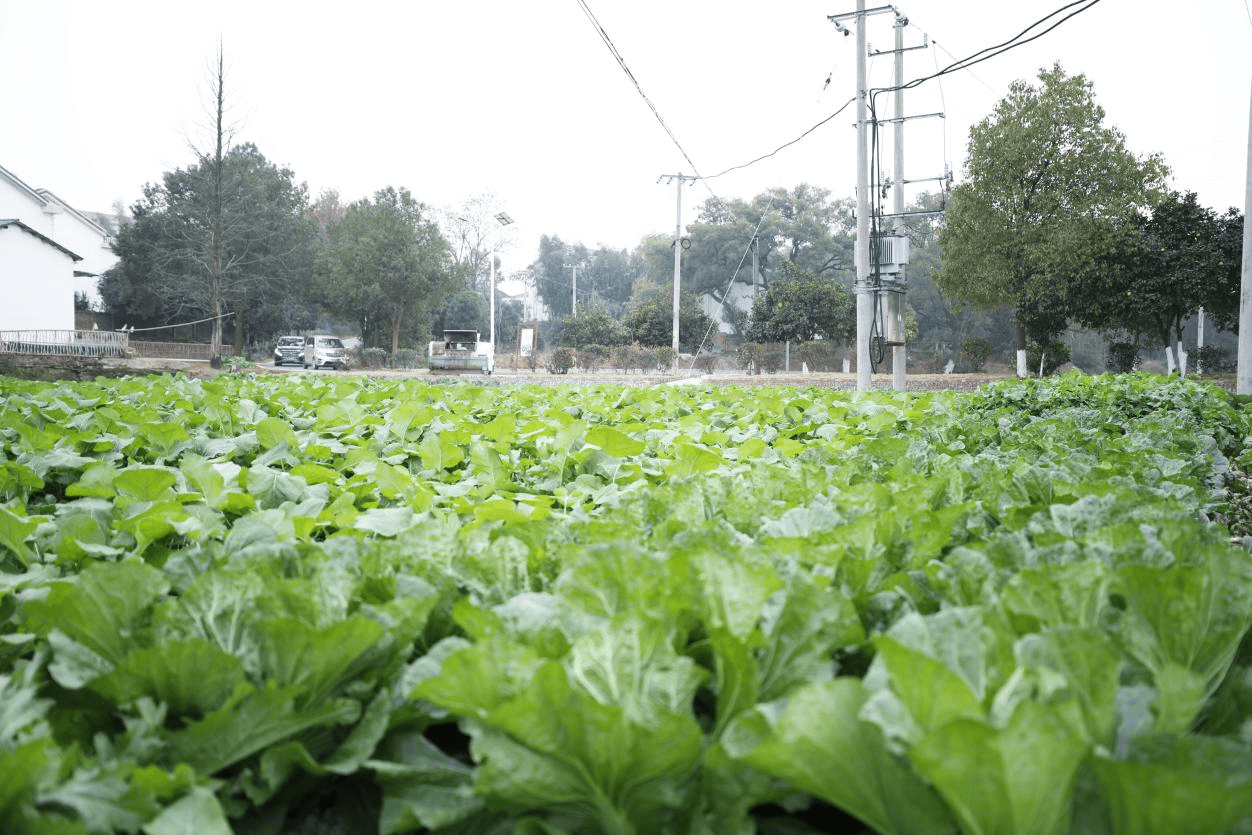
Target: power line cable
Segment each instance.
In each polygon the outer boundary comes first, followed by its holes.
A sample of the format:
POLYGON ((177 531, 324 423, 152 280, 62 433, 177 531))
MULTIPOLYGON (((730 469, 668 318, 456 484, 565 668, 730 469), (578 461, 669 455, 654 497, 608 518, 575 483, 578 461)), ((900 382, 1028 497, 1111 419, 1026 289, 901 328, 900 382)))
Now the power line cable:
POLYGON ((705 179, 713 179, 734 171, 746 168, 773 156, 808 137, 812 133, 842 113, 850 105, 855 102, 855 97, 852 97, 837 110, 808 129, 794 139, 787 142, 770 152, 762 155, 748 162, 728 168, 716 174, 710 176, 705 179))
MULTIPOLYGON (((1075 0, 1032 24, 1012 39, 1001 44, 986 48, 964 59, 956 59, 947 49, 943 51, 955 60, 943 69, 938 69, 930 75, 909 82, 901 87, 908 90, 925 82, 961 70, 966 70, 977 64, 1041 37, 1069 19, 1095 5, 1101 0, 1075 0), (1076 5, 1085 6, 1060 20, 1046 30, 1037 34, 1026 40, 1018 41, 1022 36, 1061 12, 1076 5), (992 55, 983 55, 996 49, 992 55)), ((714 179, 729 173, 749 167, 771 157, 806 138, 816 130, 836 117, 855 101, 854 96, 831 115, 823 119, 792 140, 767 153, 742 164, 730 167, 704 179, 714 179)), ((975 74, 969 73, 990 89, 989 85, 975 74)), ((883 91, 892 91, 896 88, 883 88, 883 91)))
MULTIPOLYGON (((722 299, 726 299, 753 246, 758 244, 758 236, 759 230, 764 220, 772 210, 772 206, 775 197, 771 196, 766 208, 760 216, 742 256, 723 293, 722 299)), ((696 358, 705 345, 712 330, 716 325, 715 319, 709 325, 698 347, 692 355, 692 363, 689 367, 694 367, 696 358)), ((754 294, 756 277, 754 274, 753 278, 754 294)))
POLYGON ((577 0, 579 5, 614 58, 625 73, 643 100, 652 111, 655 117, 697 176, 699 176, 699 170, 667 124, 653 103, 645 93, 606 31, 589 7, 586 0, 577 0))

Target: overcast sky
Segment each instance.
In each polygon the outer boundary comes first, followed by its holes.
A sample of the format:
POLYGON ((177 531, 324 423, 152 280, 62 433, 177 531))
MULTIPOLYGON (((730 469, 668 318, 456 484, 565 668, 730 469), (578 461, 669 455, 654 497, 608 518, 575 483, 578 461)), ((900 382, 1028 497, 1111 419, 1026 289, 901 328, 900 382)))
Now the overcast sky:
MULTIPOLYGON (((138 200, 143 185, 193 161, 190 145, 209 145, 210 79, 220 39, 226 59, 228 104, 235 142, 252 141, 270 161, 291 169, 313 196, 333 188, 347 203, 392 185, 441 210, 484 194, 516 221, 501 257, 507 274, 532 261, 539 234, 557 235, 567 242, 630 248, 648 233, 673 234, 677 187, 657 182, 662 175, 698 173, 709 178, 682 189, 684 225, 710 195, 748 199, 768 188, 806 183, 852 198, 855 184, 854 106, 817 128, 855 94, 855 38, 840 36, 827 16, 856 10, 853 0, 584 0, 635 79, 620 66, 577 0, 359 0, 353 3, 217 0, 207 3, 0 0, 0 164, 32 186, 49 189, 76 208, 99 211, 138 200), (747 168, 713 176, 773 151, 812 130, 803 140, 747 168)), ((1092 80, 1097 100, 1137 153, 1161 152, 1175 173, 1173 185, 1218 210, 1243 206, 1252 65, 1252 17, 1247 0, 1202 0, 1180 5, 1127 0, 1104 0, 1034 42, 909 92, 905 114, 945 114, 907 122, 903 177, 912 181, 962 171, 969 127, 987 116, 1015 79, 1030 79, 1055 62, 1092 80)), ((906 46, 923 46, 906 54, 905 77, 914 79, 1011 38, 1070 0, 904 0, 906 46)), ((892 15, 871 16, 866 34, 873 50, 891 49, 892 15)), ((871 86, 887 86, 892 78, 890 55, 871 61, 871 86)))

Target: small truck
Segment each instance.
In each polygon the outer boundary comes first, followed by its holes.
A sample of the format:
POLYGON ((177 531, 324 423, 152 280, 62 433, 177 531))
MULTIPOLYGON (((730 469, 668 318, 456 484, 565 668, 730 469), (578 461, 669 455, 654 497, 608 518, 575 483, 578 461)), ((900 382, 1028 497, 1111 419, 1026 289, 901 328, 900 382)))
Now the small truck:
POLYGON ((446 329, 441 340, 430 341, 427 364, 431 372, 478 372, 490 375, 494 370, 494 346, 489 342, 479 341, 479 331, 463 329, 446 329))

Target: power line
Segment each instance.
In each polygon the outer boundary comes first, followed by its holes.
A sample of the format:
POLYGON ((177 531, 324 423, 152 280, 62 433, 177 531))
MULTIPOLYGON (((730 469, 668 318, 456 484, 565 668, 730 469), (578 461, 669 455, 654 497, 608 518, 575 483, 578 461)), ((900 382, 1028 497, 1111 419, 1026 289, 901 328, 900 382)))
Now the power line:
POLYGON ((642 99, 652 111, 655 117, 697 176, 699 176, 699 171, 692 160, 665 121, 653 103, 645 93, 606 31, 597 19, 585 0, 576 0, 602 40, 621 68, 626 74, 642 99))
MULTIPOLYGON (((964 59, 957 59, 943 69, 938 69, 933 73, 902 85, 902 89, 910 89, 930 80, 961 70, 966 70, 975 65, 1039 38, 1071 18, 1095 5, 1101 0, 1075 0, 1033 23, 1009 41, 983 49, 964 59), (1072 6, 1084 6, 1055 23, 1047 29, 1025 40, 1019 40, 1024 35, 1072 6)), ((804 139, 837 116, 856 100, 854 96, 835 112, 817 123, 792 140, 783 144, 774 150, 742 164, 733 166, 703 179, 713 179, 734 171, 749 167, 771 157, 804 139)), ((881 88, 878 92, 890 92, 896 88, 881 88)), ((971 72, 973 76, 985 85, 981 78, 971 72)), ((1248 13, 1252 21, 1252 10, 1248 13)))
POLYGON ((818 129, 836 117, 855 101, 855 96, 846 102, 840 108, 805 131, 794 139, 785 143, 774 150, 745 163, 730 167, 705 179, 713 179, 734 171, 748 167, 764 160, 801 141, 818 129))
MULTIPOLYGON (((931 75, 916 79, 901 85, 901 89, 912 89, 930 80, 968 68, 1006 53, 1016 48, 1032 42, 1049 33, 1067 21, 1098 4, 1102 0, 1074 0, 1033 23, 1012 38, 1000 44, 985 48, 964 59, 958 60, 931 75), (1076 6, 1082 7, 1066 15, 1045 29, 1027 38, 1022 38, 1028 33, 1065 11, 1076 6)), ((875 92, 891 92, 897 88, 880 88, 875 92)))

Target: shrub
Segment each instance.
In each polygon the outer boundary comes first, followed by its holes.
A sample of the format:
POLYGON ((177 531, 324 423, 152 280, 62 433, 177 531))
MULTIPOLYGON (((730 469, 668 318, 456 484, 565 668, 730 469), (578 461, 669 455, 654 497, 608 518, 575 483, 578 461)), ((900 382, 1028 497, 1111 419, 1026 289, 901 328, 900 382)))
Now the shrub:
POLYGON ((745 342, 738 348, 737 353, 741 368, 746 371, 759 374, 760 372, 760 361, 765 348, 761 343, 755 342, 745 342))
POLYGON ((1197 360, 1197 371, 1208 373, 1230 373, 1237 371, 1237 363, 1227 351, 1215 345, 1206 345, 1199 349, 1197 360))
POLYGON ((985 365, 993 349, 992 341, 985 339, 977 338, 963 341, 960 348, 960 355, 964 369, 971 372, 985 372, 985 365))
POLYGON ((810 371, 834 371, 840 368, 842 364, 841 349, 837 343, 829 340, 813 340, 799 343, 794 348, 793 364, 797 361, 806 365, 810 371))
POLYGON ((610 348, 604 345, 596 344, 591 344, 578 349, 577 355, 580 366, 588 371, 595 371, 602 367, 610 354, 610 348))
POLYGON ((425 357, 425 352, 420 352, 415 349, 400 349, 393 354, 391 358, 390 364, 392 368, 409 369, 416 368, 425 357))
POLYGON ((1027 373, 1038 373, 1042 362, 1042 376, 1048 376, 1053 374, 1070 359, 1070 348, 1064 343, 1057 340, 1053 340, 1044 345, 1032 342, 1028 348, 1027 373))
POLYGON ((1135 371, 1139 365, 1140 359, 1138 346, 1132 342, 1122 341, 1113 341, 1108 344, 1106 363, 1109 371, 1115 373, 1127 373, 1135 371))
POLYGON ((366 347, 362 346, 355 350, 356 356, 356 360, 355 364, 362 368, 375 369, 380 369, 384 367, 385 362, 387 355, 385 349, 377 347, 366 347))
POLYGON ((700 353, 694 360, 694 366, 699 370, 705 373, 710 373, 716 369, 721 355, 710 353, 700 353))
POLYGON ((574 365, 574 354, 569 348, 563 347, 558 347, 549 354, 547 359, 546 366, 549 373, 562 374, 566 374, 574 365))

